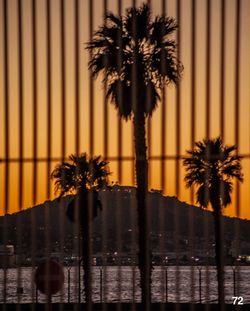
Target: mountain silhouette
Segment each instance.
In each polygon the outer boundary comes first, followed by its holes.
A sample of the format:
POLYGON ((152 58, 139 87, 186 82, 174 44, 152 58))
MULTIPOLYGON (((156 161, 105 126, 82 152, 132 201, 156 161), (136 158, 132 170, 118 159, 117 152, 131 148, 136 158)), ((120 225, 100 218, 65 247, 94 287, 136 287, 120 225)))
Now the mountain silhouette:
MULTIPOLYGON (((51 244, 60 241, 69 239, 76 234, 76 226, 70 222, 66 216, 66 210, 69 203, 75 196, 67 196, 60 199, 56 199, 13 214, 0 217, 0 243, 3 244, 4 228, 8 243, 16 244, 18 239, 18 234, 22 234, 23 244, 30 248, 32 237, 36 242, 36 248, 38 249, 44 246, 45 242, 49 240, 51 244), (61 234, 63 231, 63 239, 61 234)), ((211 241, 214 235, 213 230, 213 217, 212 212, 205 210, 199 208, 180 201, 175 197, 164 196, 158 191, 150 191, 148 203, 150 214, 151 227, 152 235, 156 236, 160 233, 166 233, 169 237, 181 239, 189 238, 191 231, 194 238, 204 239, 206 234, 211 241), (205 226, 208 230, 205 232, 205 226)), ((115 186, 108 190, 99 192, 99 197, 102 203, 102 210, 95 219, 93 223, 93 233, 94 237, 102 237, 105 231, 107 239, 111 239, 115 245, 117 235, 123 236, 127 234, 131 231, 136 231, 137 221, 135 187, 115 186)), ((250 243, 249 227, 250 229, 250 221, 237 218, 228 217, 224 216, 225 240, 231 241, 237 237, 241 241, 250 243)))

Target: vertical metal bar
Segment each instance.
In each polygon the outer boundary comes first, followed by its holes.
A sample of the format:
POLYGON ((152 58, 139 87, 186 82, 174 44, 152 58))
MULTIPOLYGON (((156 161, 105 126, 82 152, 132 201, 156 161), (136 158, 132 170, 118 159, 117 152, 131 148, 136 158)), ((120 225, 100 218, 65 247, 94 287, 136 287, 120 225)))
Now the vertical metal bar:
MULTIPOLYGON (((240 101, 239 103, 240 97, 240 62, 241 42, 240 38, 241 32, 241 24, 240 20, 241 8, 241 0, 236 0, 236 25, 235 56, 235 113, 234 126, 235 144, 237 148, 236 151, 236 155, 240 154, 239 153, 239 117, 240 101)), ((240 217, 240 187, 239 182, 240 181, 236 180, 235 196, 236 212, 236 217, 240 217)), ((240 233, 239 221, 236 221, 234 227, 236 242, 236 252, 238 256, 239 250, 240 243, 239 239, 240 233)), ((239 266, 240 265, 236 264, 236 272, 238 276, 239 272, 239 266)), ((238 278, 237 279, 237 292, 239 292, 239 287, 238 278)))
MULTIPOLYGON (((46 190, 47 194, 47 198, 50 198, 50 182, 51 160, 51 142, 52 120, 52 112, 51 85, 52 81, 51 77, 52 73, 51 62, 51 9, 50 4, 51 4, 49 0, 47 0, 46 7, 46 61, 47 91, 46 97, 47 103, 47 162, 47 174, 46 178, 47 184, 46 190)), ((46 269, 47 269, 46 274, 49 274, 48 269, 49 271, 48 259, 49 261, 51 251, 50 242, 50 229, 51 231, 50 209, 45 206, 44 211, 44 224, 45 246, 45 257, 47 262, 46 269)), ((63 216, 60 210, 60 230, 62 227, 62 220, 61 220, 63 216)), ((49 290, 50 286, 49 281, 46 284, 49 290)), ((48 303, 50 303, 50 299, 48 296, 48 303)))
POLYGON ((165 300, 167 304, 168 302, 168 267, 165 271, 165 300))
POLYGON ((23 36, 22 13, 22 4, 21 0, 18 0, 17 7, 18 5, 18 61, 19 83, 18 97, 19 105, 19 179, 18 186, 19 186, 18 190, 19 206, 19 210, 23 209, 22 208, 23 202, 23 153, 24 148, 23 129, 23 117, 24 113, 23 96, 23 36))
POLYGON ((65 1, 61 0, 60 5, 60 17, 61 37, 61 88, 61 114, 62 112, 61 121, 61 154, 62 160, 64 160, 66 151, 66 99, 66 80, 65 73, 66 75, 65 68, 65 1))
MULTIPOLYGON (((118 120, 118 134, 117 139, 118 139, 117 143, 118 147, 118 181, 120 185, 122 182, 122 135, 123 131, 122 124, 122 120, 120 117, 118 120)), ((119 38, 116 39, 118 39, 118 43, 121 53, 118 54, 117 64, 119 69, 120 68, 122 64, 122 39, 119 35, 119 32, 118 34, 119 38)), ((118 93, 118 101, 121 102, 121 106, 123 105, 122 100, 123 100, 123 96, 121 88, 119 86, 118 93)), ((121 17, 122 13, 122 1, 120 0, 118 0, 118 16, 121 17)))
MULTIPOLYGON (((195 144, 196 130, 196 81, 197 83, 196 74, 196 56, 197 58, 196 50, 197 46, 196 35, 197 22, 196 24, 197 15, 196 0, 192 0, 191 19, 192 19, 191 26, 191 46, 192 44, 191 51, 191 148, 193 149, 195 144)), ((195 256, 194 251, 194 220, 193 222, 194 214, 194 210, 190 207, 188 214, 189 229, 188 231, 189 237, 190 257, 192 258, 195 256)), ((191 269, 191 277, 190 281, 191 285, 190 287, 191 293, 191 301, 194 301, 195 292, 194 287, 194 268, 192 264, 191 269)), ((194 205, 194 190, 192 187, 190 191, 191 200, 191 204, 194 205)))
MULTIPOLYGON (((103 202, 104 206, 103 212, 102 210, 102 218, 103 218, 101 230, 102 234, 102 253, 104 254, 103 259, 104 268, 103 271, 103 287, 102 285, 103 291, 103 296, 101 301, 103 304, 103 310, 106 310, 107 308, 105 303, 106 299, 107 277, 106 260, 107 246, 107 230, 106 226, 107 222, 106 212, 105 214, 106 209, 105 208, 108 203, 107 194, 106 192, 104 198, 103 202)), ((108 80, 104 79, 103 98, 104 123, 103 126, 104 126, 103 131, 104 153, 104 160, 108 160, 107 159, 109 155, 109 150, 108 129, 109 120, 108 115, 108 110, 107 89, 107 81, 108 80)), ((104 24, 106 27, 106 16, 108 9, 108 0, 103 0, 103 12, 104 24)))
MULTIPOLYGON (((220 86, 220 133, 222 141, 224 140, 225 124, 224 120, 225 112, 225 37, 225 32, 226 10, 226 4, 225 0, 222 0, 221 5, 221 45, 220 50, 221 54, 220 65, 220 79, 221 77, 220 86)), ((223 299, 224 299, 224 253, 223 249, 219 249, 219 255, 217 250, 216 252, 218 257, 216 259, 216 264, 220 266, 217 267, 218 293, 218 303, 221 305, 220 308, 223 311, 224 307, 219 300, 223 294, 223 299), (220 289, 219 281, 223 283, 223 288, 220 289)), ((224 247, 224 232, 223 225, 224 227, 224 222, 222 218, 222 213, 219 216, 218 222, 220 222, 220 230, 218 227, 219 233, 219 241, 215 241, 215 243, 220 243, 220 245, 224 247)), ((223 197, 224 187, 220 185, 220 196, 223 197)), ((216 227, 214 233, 216 238, 216 227)), ((224 300, 223 302, 224 305, 224 300)))
MULTIPOLYGON (((211 73, 210 69, 211 65, 211 26, 212 21, 211 18, 211 0, 207 0, 206 15, 206 39, 207 43, 206 48, 206 139, 210 139, 210 124, 211 120, 210 115, 210 107, 211 103, 210 100, 211 80, 210 82, 211 73)), ((205 302, 210 300, 210 281, 209 264, 210 263, 206 262, 205 278, 206 282, 205 298, 205 302)), ((209 233, 208 222, 207 218, 204 218, 204 230, 203 230, 205 237, 205 251, 207 252, 209 244, 209 238, 208 240, 209 233)))
POLYGON ((51 149, 52 143, 51 145, 52 137, 52 110, 51 89, 51 85, 52 81, 51 77, 52 73, 51 62, 51 15, 50 2, 51 1, 47 0, 47 7, 46 5, 47 13, 46 19, 47 25, 46 24, 47 30, 47 35, 46 33, 47 44, 47 120, 48 124, 47 131, 47 181, 48 179, 47 186, 47 198, 50 198, 51 189, 50 188, 50 184, 51 162, 51 149))
MULTIPOLYGON (((133 165, 132 174, 132 179, 134 184, 136 184, 136 180, 135 167, 135 148, 132 148, 133 165)), ((136 85, 134 85, 134 87, 132 89, 132 106, 136 101, 136 85)), ((137 3, 137 0, 132 0, 132 7, 136 7, 137 3)), ((133 126, 132 127, 132 141, 134 141, 134 132, 135 130, 133 126)), ((132 78, 134 81, 135 74, 134 70, 132 68, 132 78)))
MULTIPOLYGON (((32 57, 33 83, 32 87, 33 93, 33 192, 33 196, 32 200, 34 206, 35 205, 37 201, 37 122, 37 88, 37 42, 36 37, 37 39, 36 33, 37 29, 36 24, 36 0, 32 0, 32 26, 31 28, 33 29, 32 34, 32 57)), ((33 220, 32 223, 33 225, 33 220)))
MULTIPOLYGON (((134 186, 136 183, 135 166, 135 151, 133 147, 132 148, 132 155, 131 159, 132 165, 131 177, 132 183, 134 186)), ((132 128, 131 133, 131 139, 133 143, 134 140, 134 128, 131 124, 132 128)))
MULTIPOLYGON (((177 85, 176 98, 176 114, 175 118, 176 126, 176 151, 175 174, 175 194, 178 199, 180 192, 180 165, 179 161, 180 157, 180 153, 181 133, 180 129, 181 103, 181 86, 180 81, 177 85)), ((177 0, 177 19, 179 27, 177 33, 177 40, 178 48, 177 55, 178 59, 181 59, 181 16, 182 12, 181 1, 177 0)), ((179 211, 176 207, 174 213, 175 235, 174 240, 176 257, 179 258, 179 237, 178 239, 179 231, 179 211)), ((176 267, 176 309, 179 309, 180 293, 180 281, 179 266, 179 262, 176 267)), ((175 204, 177 204, 177 200, 176 202, 175 204)))
MULTIPOLYGON (((181 103, 181 86, 180 81, 177 86, 176 99, 176 128, 176 162, 175 171, 176 177, 175 190, 177 198, 179 196, 180 188, 180 169, 179 165, 180 153, 181 133, 180 128, 180 123, 181 103)), ((181 53, 181 35, 180 24, 182 11, 181 10, 181 0, 177 0, 177 18, 179 26, 178 29, 177 34, 178 52, 178 59, 180 59, 181 53)))
POLYGON ((211 0, 207 0, 206 17, 206 43, 207 41, 206 48, 206 139, 210 138, 210 88, 210 76, 211 70, 210 72, 211 62, 211 55, 210 57, 211 49, 211 0))
MULTIPOLYGON (((94 150, 94 83, 92 74, 92 70, 90 68, 89 73, 89 123, 90 121, 89 128, 89 152, 91 157, 93 156, 94 150)), ((92 38, 93 32, 93 1, 89 0, 89 26, 88 24, 89 32, 89 40, 93 39, 92 38)), ((89 49, 89 60, 93 59, 92 58, 92 49, 89 49)))
MULTIPOLYGON (((132 66, 132 81, 134 82, 131 87, 132 87, 132 108, 134 108, 136 104, 137 96, 137 88, 136 73, 135 66, 136 65, 132 66)), ((133 290, 133 309, 135 309, 135 275, 136 277, 135 269, 133 269, 133 282, 132 286, 133 290)), ((133 147, 134 167, 133 171, 134 173, 133 179, 136 185, 137 182, 136 173, 135 174, 136 166, 136 161, 135 152, 135 148, 133 147)), ((135 139, 135 129, 133 125, 132 133, 133 137, 132 136, 132 141, 136 140, 135 139)), ((136 0, 132 0, 132 7, 135 8, 137 3, 137 1, 136 0)), ((132 26, 133 30, 133 34, 134 33, 136 32, 136 28, 135 23, 134 21, 132 26)), ((133 61, 136 62, 136 56, 134 52, 133 53, 133 61)), ((138 264, 139 262, 139 254, 137 255, 138 259, 138 264)), ((139 248, 139 238, 137 243, 139 248)), ((136 200, 136 204, 133 204, 137 206, 137 202, 136 200)), ((138 226, 138 221, 137 224, 138 226)), ((139 273, 140 275, 140 270, 139 273)))
MULTIPOLYGON (((150 115, 147 119, 147 139, 148 157, 148 177, 149 185, 151 185, 151 172, 152 166, 150 161, 152 153, 152 142, 151 144, 152 138, 151 140, 152 132, 152 121, 150 115)), ((147 91, 146 97, 146 101, 145 105, 150 107, 151 103, 150 100, 151 94, 148 92, 147 91)), ((151 11, 151 0, 147 0, 147 3, 151 11)))
MULTIPOLYGON (((220 86, 220 130, 222 142, 224 140, 225 130, 225 119, 224 121, 225 113, 225 57, 225 41, 226 37, 225 34, 226 12, 226 4, 225 0, 222 0, 221 7, 221 46, 220 53, 221 51, 220 60, 220 79, 221 77, 220 86)), ((220 195, 223 196, 224 191, 225 191, 223 186, 220 186, 220 195)), ((220 238, 221 242, 220 241, 221 245, 224 245, 224 238, 223 233, 220 238)), ((221 254, 221 259, 223 263, 223 270, 224 268, 224 254, 221 254)), ((223 222, 221 219, 221 226, 223 226, 223 222)))
MULTIPOLYGON (((75 0, 75 4, 74 8, 75 14, 75 68, 75 151, 78 156, 80 153, 80 90, 79 85, 80 77, 80 73, 79 66, 80 68, 79 53, 79 26, 80 28, 79 21, 79 0, 75 0)), ((81 252, 80 230, 79 209, 79 201, 75 199, 74 213, 75 211, 75 219, 79 219, 78 220, 74 229, 74 236, 78 237, 77 241, 73 240, 78 244, 73 246, 75 250, 78 255, 77 276, 78 284, 77 291, 78 303, 78 307, 80 310, 81 296, 81 264, 80 260, 81 252)))
MULTIPOLYGON (((166 175, 165 172, 165 162, 166 144, 166 98, 166 94, 165 83, 162 88, 162 103, 161 126, 161 188, 164 193, 166 187, 165 182, 166 175)), ((166 0, 162 0, 161 10, 163 16, 166 16, 166 0)), ((163 69, 166 65, 166 61, 163 55, 161 58, 161 65, 163 69)))
POLYGON ((234 266, 233 269, 233 296, 236 297, 237 296, 236 287, 236 272, 234 266))
MULTIPOLYGON (((52 73, 51 62, 51 15, 50 0, 47 0, 46 13, 47 32, 46 36, 47 42, 47 118, 48 122, 47 135, 47 181, 48 179, 47 186, 47 198, 50 198, 50 181, 51 161, 51 150, 52 122, 52 114, 51 109, 52 111, 51 89, 51 84, 52 80, 51 77, 52 73)), ((46 224, 49 220, 48 215, 49 214, 45 212, 45 222, 46 224)), ((49 242, 49 239, 46 241, 49 242)), ((47 229, 46 232, 47 234, 47 229)))
MULTIPOLYGON (((108 109, 107 90, 107 81, 105 78, 103 84, 104 85, 103 92, 103 102, 104 120, 103 136, 104 146, 104 160, 107 160, 108 156, 109 147, 108 142, 109 144, 108 137, 108 122, 109 124, 108 117, 108 109)), ((108 0, 103 0, 104 21, 104 23, 105 27, 106 25, 106 17, 105 19, 107 12, 108 0)))
MULTIPOLYGON (((89 70, 89 123, 90 121, 89 130, 89 143, 90 157, 94 156, 93 155, 94 149, 94 83, 92 74, 92 70, 89 70)), ((88 285, 89 289, 88 292, 91 297, 92 295, 92 280, 91 276, 92 270, 91 264, 92 256, 92 245, 90 239, 86 245, 88 256, 87 268, 90 273, 88 280, 88 285)), ((89 9, 89 41, 91 41, 93 33, 93 5, 94 5, 92 0, 88 1, 89 9)), ((88 230, 87 234, 88 238, 92 237, 92 223, 91 214, 89 211, 88 215, 89 216, 88 223, 88 230)), ((92 297, 86 301, 86 308, 88 311, 92 310, 92 297)), ((91 205, 93 202, 93 196, 89 195, 88 204, 88 208, 90 212, 91 205)), ((89 53, 89 60, 91 60, 93 55, 92 56, 92 51, 90 48, 89 53)), ((85 293, 86 295, 86 288, 85 293)))
POLYGON ((78 276, 77 275, 78 283, 78 300, 79 308, 80 310, 81 296, 81 281, 82 283, 81 276, 81 230, 80 226, 79 211, 79 203, 78 201, 75 205, 75 207, 77 211, 76 213, 79 220, 77 223, 76 229, 77 231, 77 240, 78 260, 78 264, 77 268, 78 276))
POLYGON ((132 310, 135 310, 136 306, 135 308, 135 298, 136 286, 135 282, 136 283, 135 281, 136 277, 135 265, 133 263, 132 272, 132 310))
POLYGON ((71 282, 70 273, 70 268, 69 266, 67 270, 68 274, 68 303, 70 303, 70 280, 71 282))
MULTIPOLYGON (((5 160, 6 158, 5 167, 4 184, 5 188, 4 203, 4 215, 8 214, 9 208, 9 155, 10 157, 9 150, 10 152, 9 145, 9 136, 10 138, 9 131, 9 73, 8 69, 9 61, 9 51, 8 46, 9 42, 8 16, 8 9, 7 0, 3 1, 3 13, 4 35, 4 91, 5 99, 4 103, 4 107, 5 129, 4 127, 5 134, 4 138, 5 142, 5 160)), ((8 267, 4 266, 3 281, 3 302, 5 307, 6 302, 7 286, 7 268, 8 267)), ((7 239, 7 235, 8 227, 7 220, 4 216, 3 228, 3 232, 4 236, 3 237, 4 245, 6 245, 7 239)))
MULTIPOLYGON (((120 310, 122 305, 120 305, 122 294, 122 278, 121 263, 120 261, 122 248, 121 247, 122 240, 121 239, 121 229, 122 225, 121 222, 121 213, 120 209, 117 209, 116 214, 116 242, 118 258, 118 268, 117 272, 118 286, 118 302, 115 310, 120 310)), ((122 146, 122 120, 121 116, 118 120, 118 134, 117 139, 118 151, 117 149, 118 155, 118 182, 120 186, 122 183, 122 146)), ((117 58, 117 64, 118 68, 122 67, 122 39, 118 31, 118 36, 117 41, 119 48, 120 53, 118 53, 117 58)), ((121 107, 123 104, 123 96, 121 87, 119 87, 118 92, 118 100, 121 107)), ((122 15, 122 1, 118 0, 118 15, 121 19, 122 15)), ((121 201, 120 192, 116 197, 118 206, 121 206, 121 201)))
POLYGON ((201 305, 202 301, 202 281, 201 268, 197 269, 199 270, 199 302, 201 305))
POLYGON ((220 53, 221 51, 220 58, 220 108, 220 134, 223 141, 224 138, 224 132, 225 126, 224 122, 225 106, 225 19, 226 5, 225 0, 221 0, 221 42, 220 53))
POLYGON ((100 271, 100 303, 104 302, 103 301, 103 270, 101 266, 100 271))
MULTIPOLYGON (((23 129, 23 115, 24 111, 23 98, 23 40, 22 7, 21 0, 17 1, 18 25, 18 79, 19 87, 18 91, 19 111, 19 155, 19 165, 18 188, 18 205, 19 203, 18 210, 19 212, 22 210, 23 202, 23 152, 24 148, 23 129)), ((17 262, 18 260, 17 267, 17 290, 21 286, 21 282, 22 272, 21 268, 22 254, 22 230, 21 226, 22 226, 20 217, 20 213, 17 213, 17 231, 16 229, 17 236, 17 262)), ((17 291, 17 300, 19 305, 21 299, 19 291, 17 291)))
MULTIPOLYGON (((65 0, 61 0, 59 4, 60 8, 60 31, 61 39, 60 37, 61 51, 61 158, 64 162, 66 155, 66 66, 65 39, 66 35, 65 28, 65 11, 66 13, 65 7, 67 2, 65 0)), ((60 206, 59 219, 59 233, 60 235, 59 242, 60 260, 62 260, 62 256, 64 255, 64 251, 63 247, 64 243, 64 231, 65 223, 64 225, 65 220, 64 213, 62 206, 60 206)), ((63 294, 61 289, 60 301, 62 304, 63 294)))
MULTIPOLYGON (((162 194, 164 194, 166 186, 166 171, 165 173, 166 166, 165 164, 166 142, 166 89, 165 84, 163 84, 161 94, 161 104, 162 108, 161 115, 161 158, 160 163, 161 167, 160 182, 161 186, 162 194)), ((160 241, 160 251, 162 257, 166 251, 166 236, 164 228, 165 226, 164 215, 164 211, 163 200, 160 200, 160 206, 159 225, 159 229, 162 233, 160 241)), ((165 294, 164 291, 164 286, 162 286, 162 301, 164 301, 164 293, 166 298, 166 302, 168 302, 168 287, 167 272, 166 268, 165 275, 165 294)), ((166 17, 166 0, 161 0, 161 15, 166 17)), ((161 65, 162 71, 166 66, 166 60, 163 52, 163 48, 162 46, 161 65)), ((164 306, 165 305, 161 304, 161 311, 164 311, 164 306)), ((161 267, 163 277, 164 275, 164 267, 161 267)), ((164 279, 161 281, 164 282, 164 279)), ((163 260, 162 263, 163 266, 163 260)))
MULTIPOLYGON (((146 142, 147 146, 147 173, 146 195, 145 202, 145 214, 146 230, 144 239, 148 239, 149 241, 147 242, 146 249, 146 263, 146 269, 151 271, 150 272, 149 277, 149 280, 147 276, 146 281, 146 283, 149 282, 148 289, 148 296, 146 305, 146 309, 149 310, 151 309, 152 291, 152 271, 153 269, 151 268, 152 264, 152 253, 151 240, 150 242, 151 236, 151 222, 150 224, 151 219, 150 215, 149 198, 149 190, 148 188, 150 184, 151 186, 151 165, 150 161, 152 152, 151 144, 152 126, 152 122, 150 114, 147 119, 147 138, 146 142)), ((151 107, 149 106, 153 103, 150 102, 151 98, 151 91, 147 91, 145 105, 151 107)), ((147 0, 147 3, 151 12, 151 0, 147 0)))
MULTIPOLYGON (((37 37, 36 33, 37 29, 36 24, 36 0, 32 0, 32 19, 31 23, 32 35, 32 67, 33 77, 32 81, 33 99, 33 192, 32 203, 34 207, 37 201, 37 122, 37 114, 38 116, 37 109, 37 37)), ((31 252, 31 256, 32 268, 34 271, 35 264, 36 254, 35 256, 36 250, 36 220, 35 213, 31 212, 31 252)), ((34 282, 32 282, 32 297, 33 311, 35 308, 34 303, 37 302, 37 290, 35 287, 34 282), (36 297, 33 297, 35 293, 36 297)))
MULTIPOLYGON (((132 211, 130 215, 131 223, 131 251, 132 249, 131 253, 132 273, 132 287, 131 285, 132 291, 132 303, 131 310, 136 310, 136 269, 138 269, 137 261, 137 257, 136 250, 138 246, 137 242, 138 240, 136 232, 138 232, 136 229, 136 221, 132 215, 133 215, 132 211)), ((136 208, 136 204, 135 197, 133 194, 132 189, 131 194, 131 209, 135 210, 136 208)), ((134 191, 136 191, 135 188, 134 191)))
MULTIPOLYGON (((191 90, 191 146, 193 149, 195 141, 196 126, 195 121, 196 123, 196 56, 196 26, 196 0, 192 0, 192 19, 191 40, 192 44, 191 61, 191 90)), ((193 196, 191 196, 191 201, 193 201, 193 196)))
POLYGON ((79 94, 80 89, 79 87, 80 73, 79 66, 80 68, 79 55, 79 39, 80 41, 79 34, 79 26, 80 28, 79 21, 79 0, 75 0, 75 52, 75 151, 78 156, 80 152, 80 92, 79 94))
MULTIPOLYGON (((236 5, 236 32, 235 53, 235 144, 237 147, 236 152, 238 156, 239 150, 239 119, 240 99, 240 81, 241 83, 240 76, 240 63, 241 41, 241 24, 240 20, 241 8, 241 0, 237 0, 236 5)), ((236 213, 237 217, 240 217, 240 192, 239 183, 240 182, 236 181, 236 213)))

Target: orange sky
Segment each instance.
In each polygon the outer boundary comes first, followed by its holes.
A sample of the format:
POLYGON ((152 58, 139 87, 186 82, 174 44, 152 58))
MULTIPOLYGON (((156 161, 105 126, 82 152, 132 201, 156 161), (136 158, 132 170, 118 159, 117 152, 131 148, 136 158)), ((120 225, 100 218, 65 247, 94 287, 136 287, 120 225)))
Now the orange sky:
MULTIPOLYGON (((250 39, 249 35, 250 23, 250 1, 242 0, 241 5, 240 87, 239 102, 240 106, 239 149, 240 154, 250 154, 250 90, 250 39)), ((182 0, 182 16, 179 21, 181 32, 180 52, 184 68, 183 78, 181 84, 181 113, 180 117, 181 133, 181 154, 191 147, 191 89, 192 81, 191 58, 192 47, 191 32, 191 0, 182 0)), ((46 0, 37 0, 37 37, 38 125, 38 157, 47 157, 47 115, 46 30, 46 0)), ((19 154, 18 128, 19 130, 18 61, 17 13, 16 0, 8 0, 9 60, 9 88, 10 156, 15 159, 19 154)), ((234 132, 235 96, 235 16, 236 0, 226 0, 225 47, 225 142, 230 145, 235 142, 234 132)), ((33 106, 32 53, 31 0, 23 0, 22 4, 23 20, 23 64, 24 136, 24 157, 32 157, 33 125, 32 120, 33 106)), ((52 27, 51 57, 52 71, 52 157, 60 157, 61 147, 61 82, 60 19, 59 0, 52 0, 51 5, 52 27)), ((74 16, 74 1, 65 1, 65 11, 66 99, 66 154, 74 153, 75 149, 74 105, 75 101, 74 16)), ((195 96, 197 113, 195 141, 205 137, 206 71, 206 0, 198 0, 197 5, 196 34, 197 45, 196 52, 196 92, 195 96)), ((87 68, 88 55, 84 47, 89 38, 88 27, 88 1, 80 0, 79 10, 80 22, 79 28, 80 112, 80 142, 82 152, 89 152, 89 74, 87 68)), ((211 91, 211 137, 219 136, 220 129, 220 0, 211 0, 211 7, 211 91)), ((32 206, 32 163, 24 163, 23 196, 22 207, 18 203, 18 187, 19 179, 17 162, 10 165, 10 181, 9 212, 32 206)), ((94 90, 94 154, 104 154, 103 131, 104 127, 103 116, 103 91, 100 77, 95 81, 94 90)), ((174 155, 176 151, 176 126, 175 122, 176 104, 176 88, 170 85, 167 90, 166 128, 165 138, 166 142, 165 155, 174 155)), ((4 158, 5 135, 4 104, 5 99, 4 82, 3 0, 0 0, 0 119, 0 158, 4 158)), ((249 189, 250 177, 250 158, 242 160, 245 181, 240 187, 241 217, 250 219, 250 193, 249 189)), ((160 102, 159 106, 152 119, 151 154, 158 157, 161 153, 161 119, 162 107, 160 102)), ((117 157, 117 114, 112 105, 108 105, 109 121, 108 133, 109 143, 108 156, 117 157)), ((46 200, 46 186, 48 179, 46 172, 46 163, 38 163, 38 193, 37 204, 46 200)), ((174 160, 167 160, 166 165, 165 195, 176 195, 175 182, 174 160)), ((132 143, 131 120, 121 124, 123 128, 122 156, 132 156, 132 143)), ((151 160, 150 165, 150 188, 161 188, 161 166, 159 160, 151 160)), ((124 161, 122 165, 123 171, 121 184, 133 184, 133 164, 129 161, 124 161)), ((94 4, 94 30, 102 23, 102 1, 96 0, 94 4)), ((190 203, 190 192, 184 188, 184 170, 181 165, 179 199, 190 203)), ((5 165, 0 162, 0 215, 4 209, 4 179, 5 165)), ((176 1, 167 0, 167 14, 176 17, 176 1)), ((117 181, 117 163, 111 160, 110 165, 112 173, 111 180, 117 181)), ((152 0, 153 14, 159 14, 161 1, 152 0)), ((235 202, 233 194, 233 204, 226 211, 227 215, 235 216, 235 202)), ((110 10, 117 12, 117 1, 111 0, 107 2, 110 10)), ((123 8, 130 6, 131 1, 123 1, 123 8)))

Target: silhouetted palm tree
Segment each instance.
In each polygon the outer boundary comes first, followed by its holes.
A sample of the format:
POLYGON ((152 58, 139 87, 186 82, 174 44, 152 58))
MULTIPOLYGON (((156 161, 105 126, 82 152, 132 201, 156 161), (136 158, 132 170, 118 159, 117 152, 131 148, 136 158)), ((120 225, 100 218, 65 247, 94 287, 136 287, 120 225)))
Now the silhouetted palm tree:
POLYGON ((92 263, 91 240, 91 221, 97 216, 98 208, 101 208, 101 203, 98 199, 98 194, 97 190, 101 189, 108 184, 108 177, 109 173, 108 162, 101 160, 101 156, 90 158, 85 153, 78 156, 74 155, 69 156, 69 160, 57 165, 51 176, 55 181, 55 189, 59 194, 60 197, 70 193, 75 194, 75 198, 69 203, 67 210, 67 215, 70 220, 74 222, 79 221, 79 225, 82 237, 82 254, 84 274, 84 283, 86 303, 89 307, 92 301, 92 284, 91 271, 90 267, 92 263))
POLYGON ((145 124, 146 118, 151 115, 157 106, 157 102, 160 98, 160 91, 166 83, 175 83, 179 80, 182 67, 176 56, 176 45, 171 36, 177 28, 175 20, 164 15, 151 19, 151 12, 149 6, 144 4, 141 8, 128 8, 124 17, 110 13, 105 14, 104 24, 94 33, 93 38, 86 47, 94 53, 89 65, 94 77, 103 72, 107 86, 107 96, 115 106, 120 116, 126 120, 133 118, 136 162, 137 196, 137 200, 139 235, 139 266, 141 277, 142 302, 149 304, 150 300, 150 286, 151 280, 149 240, 149 223, 147 214, 146 201, 148 189, 148 169, 145 124))
POLYGON ((197 192, 197 201, 202 207, 207 208, 211 204, 213 211, 214 219, 215 241, 215 247, 218 287, 218 301, 221 306, 224 302, 224 264, 223 221, 222 217, 223 208, 231 203, 231 194, 233 189, 232 185, 232 181, 235 177, 238 181, 243 181, 243 177, 241 171, 241 165, 240 163, 241 157, 235 154, 236 146, 225 146, 220 138, 208 139, 195 143, 195 149, 187 152, 189 156, 184 159, 184 166, 186 166, 187 173, 185 177, 186 186, 190 187, 194 185, 198 187, 197 192))

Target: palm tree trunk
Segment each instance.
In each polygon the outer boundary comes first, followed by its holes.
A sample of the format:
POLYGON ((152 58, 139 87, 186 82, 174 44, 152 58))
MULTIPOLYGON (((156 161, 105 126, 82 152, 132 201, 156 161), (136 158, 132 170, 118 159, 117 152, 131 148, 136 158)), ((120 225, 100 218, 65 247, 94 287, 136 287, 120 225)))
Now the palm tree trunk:
POLYGON ((213 215, 214 213, 214 220, 215 242, 215 255, 217 271, 218 292, 218 296, 219 310, 224 310, 224 254, 223 231, 223 221, 221 213, 221 208, 220 203, 214 210, 213 215))
POLYGON ((151 296, 151 260, 149 242, 150 244, 150 237, 149 216, 147 200, 148 190, 148 172, 147 151, 146 142, 145 121, 144 112, 137 112, 134 117, 134 128, 136 163, 136 172, 137 190, 136 194, 137 200, 138 224, 139 234, 139 250, 138 257, 139 263, 141 292, 142 308, 146 311, 150 310, 151 296))
POLYGON ((86 192, 81 198, 81 204, 82 212, 81 216, 82 238, 83 236, 82 244, 82 248, 83 266, 84 274, 83 279, 85 295, 86 305, 86 310, 92 310, 92 268, 91 270, 92 262, 92 249, 91 244, 92 230, 92 216, 93 198, 92 193, 88 191, 87 195, 86 192))
POLYGON ((86 310, 92 310, 92 283, 91 264, 91 257, 88 250, 86 249, 89 249, 89 244, 90 238, 86 235, 85 237, 83 234, 83 248, 82 246, 83 252, 83 266, 84 274, 83 279, 85 295, 86 306, 86 310))

